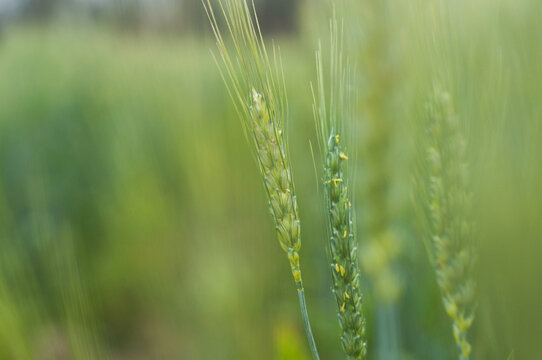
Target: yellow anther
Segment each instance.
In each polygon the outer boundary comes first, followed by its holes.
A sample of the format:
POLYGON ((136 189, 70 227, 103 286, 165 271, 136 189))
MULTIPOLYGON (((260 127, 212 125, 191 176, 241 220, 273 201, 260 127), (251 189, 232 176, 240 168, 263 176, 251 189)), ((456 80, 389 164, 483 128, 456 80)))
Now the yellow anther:
POLYGON ((348 158, 345 154, 341 152, 339 155, 339 158, 343 160, 348 160, 348 158))
POLYGON ((335 139, 336 143, 339 143, 339 135, 335 135, 335 139))
POLYGON ((345 269, 341 264, 340 269, 341 276, 344 276, 345 272, 345 269))
POLYGON ((344 181, 343 180, 339 178, 338 179, 334 179, 332 180, 335 186, 336 187, 337 187, 337 183, 340 182, 344 181))
POLYGON ((338 264, 335 264, 335 269, 338 274, 340 271, 340 269, 338 264))
POLYGON ((350 201, 348 201, 348 202, 349 207, 353 206, 352 205, 350 201))
POLYGON ((346 238, 347 236, 347 232, 348 231, 344 230, 343 237, 346 238))
POLYGON ((350 297, 346 291, 344 294, 345 299, 350 299, 350 297))
POLYGON ((345 312, 345 307, 346 303, 344 301, 341 307, 341 312, 345 312))

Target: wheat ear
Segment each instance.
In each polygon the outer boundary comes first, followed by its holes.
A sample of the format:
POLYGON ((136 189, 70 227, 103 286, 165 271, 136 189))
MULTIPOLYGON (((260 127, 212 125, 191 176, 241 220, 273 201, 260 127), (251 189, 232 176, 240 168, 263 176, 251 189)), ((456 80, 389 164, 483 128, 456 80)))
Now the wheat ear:
POLYGON ((338 318, 341 329, 341 344, 349 359, 366 359, 365 323, 362 310, 362 295, 359 285, 359 269, 352 217, 352 205, 349 199, 345 163, 348 159, 342 145, 341 135, 344 131, 346 123, 350 118, 354 100, 350 87, 351 74, 345 62, 342 47, 342 31, 339 32, 335 17, 331 23, 330 100, 326 100, 321 47, 317 52, 318 102, 315 95, 314 112, 321 150, 324 156, 323 163, 324 187, 326 210, 329 222, 329 247, 332 284, 332 289, 337 304, 338 318))
POLYGON ((231 46, 226 45, 219 28, 218 23, 209 0, 205 0, 204 4, 216 38, 219 51, 218 65, 244 127, 245 133, 253 144, 266 191, 271 213, 274 220, 280 245, 287 254, 297 289, 304 324, 311 351, 314 359, 319 359, 308 316, 299 260, 299 252, 301 245, 299 215, 284 132, 287 109, 286 95, 280 57, 275 54, 274 61, 270 61, 261 33, 253 3, 249 6, 246 0, 230 0, 218 1, 225 22, 231 36, 231 46))
POLYGON ((426 234, 425 239, 431 261, 435 269, 438 284, 440 288, 445 309, 452 320, 454 337, 460 353, 459 360, 468 360, 471 352, 471 346, 467 339, 467 334, 474 318, 474 307, 475 282, 472 278, 472 271, 475 258, 472 239, 472 226, 469 216, 469 206, 471 195, 467 190, 468 184, 468 171, 465 153, 466 143, 460 130, 458 120, 454 113, 449 94, 436 89, 427 106, 427 130, 426 143, 422 147, 422 163, 419 169, 417 180, 418 196, 418 208, 423 209, 426 234))
POLYGON ((331 134, 329 142, 324 172, 324 187, 327 201, 330 229, 330 241, 329 246, 331 258, 331 269, 333 285, 332 289, 338 306, 338 318, 342 330, 341 341, 342 346, 349 359, 366 359, 365 322, 362 311, 362 295, 359 285, 359 279, 360 273, 357 258, 357 249, 353 232, 351 203, 349 199, 347 186, 344 180, 346 175, 343 169, 343 162, 348 159, 340 146, 339 134, 331 134))

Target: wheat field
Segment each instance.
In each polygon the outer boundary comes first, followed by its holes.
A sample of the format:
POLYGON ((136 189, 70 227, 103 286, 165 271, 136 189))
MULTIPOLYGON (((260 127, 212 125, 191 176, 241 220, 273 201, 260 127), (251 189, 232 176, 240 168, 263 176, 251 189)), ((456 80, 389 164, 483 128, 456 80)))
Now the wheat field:
MULTIPOLYGON (((292 275, 291 259, 281 248, 254 146, 230 97, 211 52, 217 53, 216 42, 202 4, 195 11, 203 21, 189 31, 129 30, 70 14, 68 7, 49 21, 0 19, 0 360, 98 359, 312 359, 292 275)), ((356 245, 367 359, 472 359, 535 359, 540 358, 542 253, 542 41, 542 5, 534 0, 429 0, 349 2, 336 0, 334 5, 353 70, 347 77, 355 93, 354 113, 340 142, 348 179, 348 199, 352 204, 352 228, 343 223, 356 245), (433 191, 420 196, 418 185, 448 181, 418 174, 419 164, 429 160, 427 148, 452 147, 452 164, 465 164, 469 190, 459 190, 455 179, 446 194, 469 194, 469 212, 454 209, 449 232, 465 217, 474 248, 468 277, 475 286, 472 324, 450 305, 446 281, 457 274, 443 273, 443 264, 452 257, 429 246, 437 231, 427 225, 423 205, 434 205, 437 197, 453 203, 460 195, 447 198, 433 191), (460 150, 453 150, 454 137, 434 137, 428 124, 436 87, 453 103, 454 124, 461 133, 460 150), (468 331, 469 352, 460 331, 454 340, 454 326, 468 331)), ((345 359, 340 305, 332 289, 343 288, 340 265, 330 248, 330 218, 325 200, 335 185, 324 183, 325 147, 319 146, 322 136, 314 120, 313 93, 319 94, 315 50, 322 48, 324 85, 330 82, 330 19, 334 16, 333 1, 298 1, 294 30, 262 32, 267 48, 279 47, 287 106, 284 137, 301 227, 302 246, 299 250, 308 317, 320 359, 345 359)), ((270 16, 262 1, 254 4, 261 21, 270 16)), ((219 19, 226 41, 230 41, 226 25, 219 19)), ((461 244, 448 247, 459 258, 461 244)), ((350 301, 342 292, 345 312, 350 301)))

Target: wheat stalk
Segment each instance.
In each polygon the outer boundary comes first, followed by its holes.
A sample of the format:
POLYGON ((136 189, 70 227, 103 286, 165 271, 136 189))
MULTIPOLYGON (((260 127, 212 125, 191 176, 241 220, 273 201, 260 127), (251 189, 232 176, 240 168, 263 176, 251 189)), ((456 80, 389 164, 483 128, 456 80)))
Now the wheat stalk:
POLYGON ((314 359, 319 359, 307 312, 299 259, 299 252, 301 244, 299 215, 284 132, 287 109, 286 93, 280 58, 274 51, 274 61, 270 61, 260 30, 254 5, 249 6, 246 0, 230 0, 218 1, 227 28, 231 37, 231 45, 227 45, 222 35, 210 0, 205 0, 204 5, 217 41, 220 59, 217 63, 244 127, 245 133, 251 140, 254 147, 270 208, 275 224, 280 245, 287 254, 297 289, 303 319, 310 347, 314 359))
POLYGON ((454 337, 460 353, 460 360, 468 360, 471 352, 471 346, 467 338, 468 331, 473 321, 475 304, 474 300, 475 284, 472 275, 474 256, 472 237, 472 226, 469 216, 471 194, 467 191, 468 183, 468 170, 465 152, 466 143, 460 130, 458 120, 454 113, 449 94, 436 89, 427 106, 427 131, 426 142, 421 145, 422 156, 416 181, 417 189, 417 207, 421 210, 426 231, 425 241, 429 256, 434 267, 443 302, 446 312, 452 320, 454 337))
POLYGON ((325 200, 329 223, 329 248, 332 283, 332 290, 337 304, 338 318, 341 329, 341 344, 349 359, 366 359, 365 321, 362 310, 363 299, 359 284, 359 269, 352 217, 352 206, 348 194, 346 161, 348 160, 341 138, 347 121, 351 119, 351 111, 354 101, 351 89, 351 73, 343 55, 343 30, 339 31, 335 16, 331 22, 330 91, 329 99, 326 99, 321 44, 317 52, 318 96, 313 91, 315 120, 318 131, 318 140, 323 157, 323 167, 325 200))

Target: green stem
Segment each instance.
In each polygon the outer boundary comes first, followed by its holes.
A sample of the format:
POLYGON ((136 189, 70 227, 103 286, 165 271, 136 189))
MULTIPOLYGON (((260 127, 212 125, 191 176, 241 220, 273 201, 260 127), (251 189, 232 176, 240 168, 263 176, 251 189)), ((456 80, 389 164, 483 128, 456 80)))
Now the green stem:
POLYGON ((319 357, 316 346, 311 329, 310 323, 307 311, 306 303, 305 299, 304 290, 301 282, 296 282, 300 305, 302 317, 303 319, 307 337, 313 358, 315 360, 319 360, 319 357))
POLYGON ((378 359, 387 360, 395 360, 399 359, 399 351, 397 325, 396 304, 385 304, 379 303, 376 308, 378 336, 378 359))

